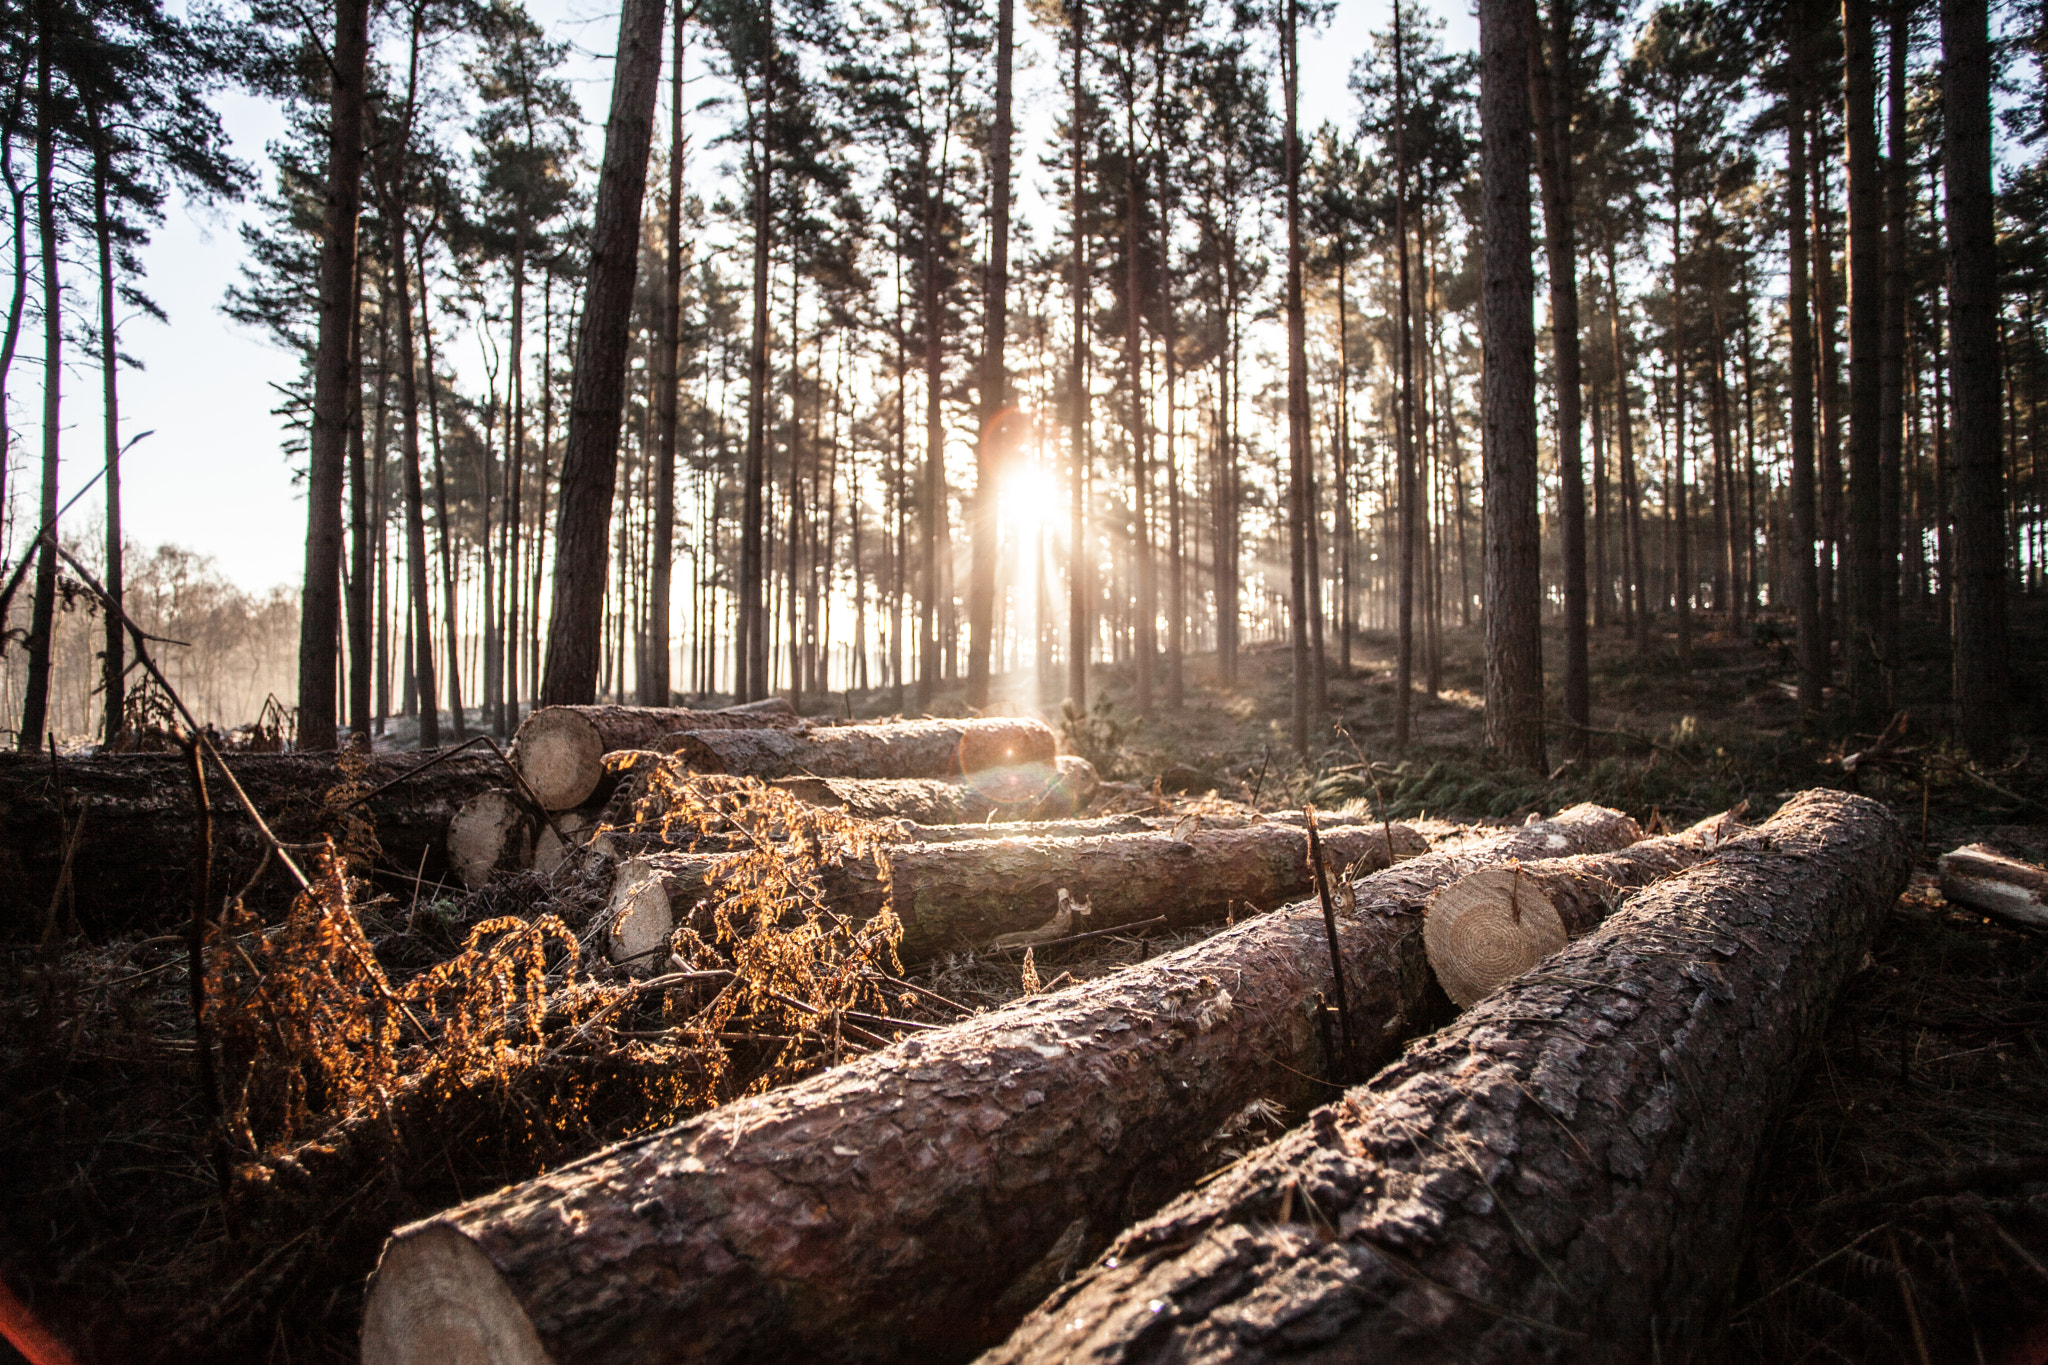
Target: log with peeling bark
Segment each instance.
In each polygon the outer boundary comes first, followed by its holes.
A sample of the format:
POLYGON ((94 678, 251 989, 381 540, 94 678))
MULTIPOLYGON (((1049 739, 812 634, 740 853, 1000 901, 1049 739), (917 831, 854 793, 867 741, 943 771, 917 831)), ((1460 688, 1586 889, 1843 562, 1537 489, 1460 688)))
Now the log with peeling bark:
MULTIPOLYGON (((819 870, 828 907, 861 920, 890 906, 904 927, 899 952, 905 963, 984 949, 1001 936, 1034 930, 1056 915, 1060 892, 1087 905, 1086 931, 1163 919, 1174 929, 1268 909, 1311 888, 1306 832, 1268 823, 1249 828, 1191 833, 1150 832, 1077 838, 994 837, 948 844, 894 845, 886 851, 887 870, 872 856, 825 862, 819 870)), ((611 904, 616 952, 639 953, 684 920, 715 878, 716 855, 683 854, 646 856, 620 868, 611 904)), ((1406 825, 1336 827, 1322 837, 1331 868, 1374 871, 1427 850, 1427 841, 1406 825)))
POLYGON ((653 749, 663 737, 681 730, 711 731, 729 729, 796 728, 801 722, 786 698, 708 712, 684 708, 610 705, 550 706, 534 709, 519 726, 511 754, 531 790, 548 810, 567 810, 590 800, 604 777, 603 755, 616 750, 653 749))
POLYGON ((1635 891, 1689 868, 1743 828, 1738 813, 1714 815, 1677 834, 1644 840, 1624 850, 1533 864, 1513 863, 1482 869, 1444 888, 1433 901, 1425 920, 1424 939, 1432 969, 1453 1003, 1465 1008, 1597 926, 1635 891))
MULTIPOLYGON (((190 915, 196 806, 182 754, 144 753, 65 758, 7 753, 0 760, 0 935, 37 934, 55 898, 61 923, 74 911, 79 928, 94 934, 169 923, 190 915), (66 845, 75 838, 67 889, 58 897, 66 845)), ((431 883, 453 876, 443 839, 450 819, 463 802, 482 792, 507 785, 512 776, 496 756, 469 750, 446 759, 359 805, 381 849, 372 871, 409 890, 415 878, 431 883)), ((309 842, 341 828, 327 800, 345 778, 336 753, 226 754, 225 760, 277 836, 289 843, 309 842)), ((215 883, 225 893, 241 888, 261 862, 265 844, 218 771, 208 764, 208 800, 214 823, 215 883)), ((378 787, 436 757, 432 752, 363 755, 359 791, 378 787)), ((256 906, 287 900, 297 887, 274 861, 248 893, 256 906)))
POLYGON ((1052 730, 1040 721, 1014 718, 980 718, 961 720, 921 720, 787 730, 703 730, 674 734, 662 746, 683 759, 693 771, 772 779, 801 775, 838 778, 968 778, 998 801, 1020 800, 1039 789, 1031 781, 1039 766, 1055 763, 1057 740, 1052 730))
POLYGON ((1940 858, 1940 888, 1944 899, 2033 928, 2048 928, 2048 871, 2025 861, 2005 855, 1985 844, 1971 844, 1958 848, 1940 858))
MULTIPOLYGON (((1219 1163, 1217 1132, 1256 1105, 1297 1109, 1329 1094, 1317 1004, 1332 986, 1322 912, 1313 901, 1244 922, 1211 938, 1112 975, 915 1037, 782 1090, 738 1102, 399 1230, 387 1245, 369 1293, 362 1339, 364 1365, 456 1360, 597 1365, 666 1362, 854 1362, 958 1360, 994 1340, 1117 1230, 1219 1163)), ((1357 911, 1339 914, 1339 944, 1353 1006, 1375 1025, 1364 1055, 1388 1055, 1423 1020, 1430 980, 1420 947, 1420 909, 1437 886, 1490 861, 1622 847, 1639 832, 1619 813, 1582 806, 1549 821, 1410 860, 1356 883, 1357 911)))
POLYGON ((1604 924, 1282 1138, 1118 1238, 1101 1260, 1053 1293, 986 1362, 1293 1362, 1646 1361, 1722 1358, 1715 1336, 1743 1254, 1756 1161, 1843 984, 1857 968, 1908 875, 1907 840, 1880 803, 1838 792, 1808 792, 1692 869, 1643 892, 1604 924))

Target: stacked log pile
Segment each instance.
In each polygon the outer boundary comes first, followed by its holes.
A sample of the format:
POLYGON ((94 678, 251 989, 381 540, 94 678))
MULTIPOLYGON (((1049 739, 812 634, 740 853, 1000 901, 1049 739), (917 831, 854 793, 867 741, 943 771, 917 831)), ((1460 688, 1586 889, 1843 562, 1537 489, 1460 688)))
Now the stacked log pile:
MULTIPOLYGON (((1215 1135, 1252 1106, 1297 1110, 1331 1092, 1320 1005, 1333 985, 1322 911, 1313 901, 1251 919, 1195 945, 1092 982, 927 1033, 778 1092, 739 1102, 400 1230, 387 1246, 366 1307, 363 1360, 772 1361, 956 1359, 990 1342, 1117 1230, 1216 1165, 1215 1135)), ((1546 821, 1410 860, 1355 884, 1356 906, 1336 918, 1351 1010, 1366 1027, 1355 1064, 1377 1065, 1434 1017, 1419 914, 1437 888, 1488 863, 1620 848, 1639 837, 1633 822, 1615 812, 1583 806, 1546 821)))
POLYGON ((1271 1361, 1672 1360, 1715 1356, 1715 1324, 1739 1268, 1755 1159, 1836 997, 1908 878, 1907 840, 1894 817, 1874 800, 1812 791, 1690 870, 1650 888, 1546 965, 1491 995, 1457 1023, 1208 1186, 1125 1232, 1099 1262, 1053 1293, 986 1362, 1271 1361))

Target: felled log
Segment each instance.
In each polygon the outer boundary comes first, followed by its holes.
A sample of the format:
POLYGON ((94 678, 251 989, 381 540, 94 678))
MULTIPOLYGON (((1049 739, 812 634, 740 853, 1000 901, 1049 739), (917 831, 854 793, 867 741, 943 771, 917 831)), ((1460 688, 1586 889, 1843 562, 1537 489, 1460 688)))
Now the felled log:
MULTIPOLYGON (((809 804, 845 810, 848 814, 867 819, 905 819, 931 825, 977 824, 1000 817, 1007 808, 977 787, 960 782, 928 778, 869 778, 800 776, 776 779, 774 784, 809 804)), ((1038 772, 1040 782, 1049 786, 1057 777, 1049 767, 1038 772)))
POLYGON ((449 863, 464 887, 475 891, 504 873, 522 870, 532 862, 536 823, 530 805, 508 787, 478 793, 461 804, 448 821, 446 840, 449 863))
MULTIPOLYGON (((782 1090, 747 1099, 398 1230, 386 1247, 368 1297, 362 1340, 364 1365, 450 1360, 600 1362, 828 1362, 957 1360, 994 1340, 1110 1235, 1217 1164, 1215 1133, 1254 1103, 1295 1107, 1326 1094, 1317 1001, 1332 986, 1321 911, 1312 901, 1245 922, 1199 943, 1106 977, 920 1035, 782 1090)), ((1378 1034, 1389 1014, 1418 1019, 1429 976, 1420 951, 1419 912, 1431 890, 1489 860, 1620 847, 1638 834, 1632 820, 1584 806, 1546 822, 1411 860, 1357 883, 1358 912, 1339 915, 1339 940, 1353 1005, 1374 1023, 1375 1055, 1399 1046, 1401 1028, 1378 1034)))
MULTIPOLYGON (((183 754, 144 753, 65 758, 0 753, 0 934, 38 933, 59 885, 66 844, 76 837, 61 917, 72 912, 88 934, 159 925, 189 917, 196 830, 193 795, 183 754)), ((409 890, 415 877, 431 883, 452 876, 443 838, 450 818, 465 800, 511 780, 503 764, 492 754, 469 751, 443 761, 363 802, 354 812, 366 820, 382 851, 369 872, 382 872, 409 890)), ((344 780, 340 755, 302 753, 228 754, 223 757, 276 835, 288 843, 310 842, 341 825, 328 799, 344 780)), ((214 825, 215 884, 225 894, 241 888, 255 871, 267 847, 219 772, 208 763, 208 801, 214 825)), ((411 752, 363 755, 358 796, 420 766, 435 754, 411 752)), ((274 862, 249 892, 252 906, 286 899, 298 889, 274 862)))
POLYGON ((680 730, 758 729, 765 727, 795 727, 801 723, 787 700, 778 698, 724 710, 706 711, 685 708, 606 705, 541 707, 531 712, 520 726, 510 755, 542 804, 551 811, 581 806, 593 796, 603 775, 603 755, 614 750, 651 749, 665 736, 680 730))
POLYGON ((921 720, 789 730, 697 730, 671 735, 661 746, 684 759, 693 771, 770 779, 799 775, 838 778, 945 778, 970 775, 997 800, 1021 799, 1031 788, 1035 766, 1055 763, 1056 737, 1041 721, 1010 718, 981 718, 962 720, 921 720))
POLYGON ((1855 971, 1908 874, 1907 842, 1897 821, 1879 803, 1839 792, 1808 792, 1698 866, 1646 891, 1544 969, 1505 986, 1447 1029, 1220 1178, 1122 1234, 1101 1260, 1050 1296, 986 1362, 1263 1361, 1637 1361, 1718 1358, 1713 1336, 1741 1261, 1755 1161, 1844 981, 1855 971))
MULTIPOLYGON (((1151 832, 1064 839, 1001 837, 934 845, 896 845, 888 849, 886 876, 878 858, 869 856, 826 862, 819 868, 827 905, 839 913, 865 919, 889 905, 904 926, 899 952, 905 962, 985 948, 1001 936, 1033 930, 1055 916, 1061 891, 1089 906, 1085 929, 1094 931, 1165 917, 1169 927, 1186 927, 1272 907, 1311 888, 1306 833, 1282 825, 1190 834, 1151 832)), ((613 900, 614 941, 637 953, 685 919, 712 879, 717 856, 663 854, 635 860, 617 875, 613 900)), ((1425 851, 1428 843, 1407 826, 1333 828, 1322 841, 1333 871, 1359 864, 1368 872, 1425 851)))
POLYGON ((2034 928, 2048 928, 2048 872, 2032 864, 2004 855, 1985 844, 1970 844, 1940 857, 1940 889, 1945 899, 2034 928))
POLYGON ((1646 839, 1623 850, 1532 864, 1504 864, 1482 869, 1445 887, 1434 899, 1425 919, 1424 940, 1432 969, 1453 1003, 1465 1008, 1598 925, 1634 891, 1689 868, 1743 828, 1734 814, 1715 815, 1675 835, 1646 839))

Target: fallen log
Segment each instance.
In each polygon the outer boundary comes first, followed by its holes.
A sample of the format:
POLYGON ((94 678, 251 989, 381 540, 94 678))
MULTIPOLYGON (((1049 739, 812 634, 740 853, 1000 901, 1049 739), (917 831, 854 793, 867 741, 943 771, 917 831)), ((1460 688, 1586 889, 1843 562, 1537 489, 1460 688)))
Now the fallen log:
MULTIPOLYGON (((1019 805, 1005 805, 974 785, 931 778, 840 778, 801 776, 775 779, 774 784, 809 804, 840 809, 864 819, 904 819, 931 825, 979 824, 994 819, 1016 818, 1007 814, 1033 803, 1035 794, 1019 805)), ((1047 767, 1035 774, 1042 789, 1057 781, 1057 772, 1047 767)))
POLYGON ((1908 877, 1907 841, 1897 821, 1877 802, 1838 792, 1808 792, 1692 869, 1650 889, 1539 970, 1496 992, 1457 1022, 1206 1187, 1123 1233, 1101 1260, 1049 1297, 986 1362, 1257 1361, 1637 1361, 1718 1358, 1714 1333, 1740 1265, 1756 1158, 1837 996, 1908 877))
POLYGON ((1940 890, 1946 900, 2034 928, 2048 928, 2048 872, 2032 864, 2002 854, 1988 845, 1971 843, 1940 857, 1940 890))
POLYGON ((996 800, 1020 800, 1031 787, 1035 766, 1055 763, 1056 738, 1050 728, 1032 719, 982 718, 963 720, 923 720, 785 730, 697 730, 673 734, 660 746, 684 759, 693 771, 770 779, 801 775, 836 778, 943 778, 969 775, 996 800))
MULTIPOLYGON (((673 1362, 956 1361, 994 1340, 1110 1235, 1214 1166, 1217 1131, 1254 1106, 1299 1107, 1329 1093, 1316 1012, 1331 983, 1321 910, 1309 902, 1242 923, 1205 941, 1109 976, 924 1034, 792 1086, 727 1106, 398 1230, 386 1247, 368 1295, 362 1339, 364 1365, 436 1361, 673 1362)), ((1429 978, 1420 947, 1420 908, 1434 888, 1491 860, 1622 847, 1638 833, 1620 813, 1581 806, 1549 821, 1411 860, 1357 883, 1358 912, 1340 915, 1339 943, 1354 1004, 1375 1024, 1393 1014, 1414 1021, 1375 1034, 1368 1056, 1388 1054, 1422 1020, 1429 978)))
POLYGON ((1436 977, 1454 1003, 1464 1009, 1598 925, 1624 903, 1629 894, 1692 866, 1743 828, 1735 813, 1713 816, 1677 834, 1644 840, 1626 849, 1529 865, 1513 863, 1482 869, 1445 887, 1432 902, 1424 926, 1425 947, 1436 977))
POLYGON ((465 889, 476 890, 505 873, 522 870, 532 862, 536 823, 529 805, 510 789, 494 789, 474 795, 459 806, 448 822, 446 840, 449 862, 465 889))
POLYGON ((779 698, 711 712, 686 708, 607 705, 538 707, 520 725, 510 755, 535 795, 548 810, 567 810, 589 801, 603 777, 603 756, 615 750, 653 749, 663 737, 681 730, 704 731, 798 726, 801 722, 787 699, 779 698))
MULTIPOLYGON (((74 758, 0 753, 0 927, 7 936, 38 932, 54 901, 89 934, 160 925, 189 916, 196 831, 194 799, 185 758, 175 753, 106 754, 74 758), (75 841, 65 896, 57 896, 66 846, 75 841)), ((454 876, 444 845, 448 823, 462 802, 512 780, 502 761, 487 752, 468 751, 449 757, 370 797, 354 809, 373 832, 381 853, 365 873, 379 872, 409 893, 416 878, 431 883, 454 876)), ((342 827, 337 808, 433 760, 434 753, 404 752, 349 756, 301 753, 224 755, 224 759, 277 837, 289 843, 307 843, 342 827), (344 762, 363 764, 349 795, 342 792, 344 762)), ((225 894, 242 888, 257 871, 268 847, 216 768, 208 764, 208 803, 213 816, 214 884, 225 894)), ((252 907, 287 900, 298 888, 274 861, 247 891, 252 907)))
MULTIPOLYGON (((1167 927, 1182 928, 1270 908, 1311 888, 1306 832, 1278 824, 1190 834, 1151 832, 1072 838, 995 837, 945 844, 890 846, 886 870, 874 855, 826 862, 818 868, 826 905, 838 913, 865 920, 889 905, 904 927, 898 950, 905 963, 987 948, 997 937, 1036 929, 1056 914, 1061 892, 1088 906, 1086 928, 1097 930, 1165 917, 1167 927)), ((612 902, 614 955, 639 954, 683 922, 712 885, 719 858, 739 855, 657 854, 638 859, 619 870, 612 902)), ((1376 870, 1427 850, 1427 842, 1406 825, 1332 828, 1324 837, 1326 856, 1334 869, 1376 870)))

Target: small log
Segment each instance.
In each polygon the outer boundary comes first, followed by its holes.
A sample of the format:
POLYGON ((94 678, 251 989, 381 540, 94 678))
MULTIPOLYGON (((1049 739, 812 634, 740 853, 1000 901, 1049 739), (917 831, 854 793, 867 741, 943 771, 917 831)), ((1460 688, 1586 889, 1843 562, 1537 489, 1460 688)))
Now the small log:
MULTIPOLYGON (((811 805, 837 808, 864 819, 905 819, 931 825, 978 824, 1001 817, 1005 807, 978 788, 961 782, 924 778, 871 779, 803 776, 776 779, 774 784, 811 805)), ((1047 768, 1038 776, 1046 786, 1057 780, 1055 772, 1047 768)))
MULTIPOLYGON (((1087 928, 1104 929, 1162 917, 1175 929, 1267 909, 1311 887, 1305 831, 1274 824, 1186 835, 1152 832, 1073 838, 996 837, 945 844, 892 846, 886 875, 874 856, 826 863, 819 868, 827 905, 841 914, 867 919, 888 904, 905 927, 898 951, 905 962, 929 960, 946 952, 983 950, 999 937, 1035 929, 1055 915, 1062 892, 1093 907, 1087 928)), ((611 904, 616 922, 665 938, 705 893, 720 855, 656 854, 637 859, 618 872, 611 904)), ((1427 850, 1427 842, 1407 826, 1346 826, 1326 833, 1325 854, 1336 871, 1357 864, 1370 871, 1427 850)))
POLYGON ((684 708, 605 705, 541 707, 531 712, 519 727, 510 756, 547 810, 563 810, 580 806, 591 798, 603 776, 603 755, 614 750, 653 748, 662 737, 680 730, 758 729, 764 727, 795 727, 801 723, 786 698, 722 710, 703 711, 684 708))
MULTIPOLYGON (((993 1341, 1110 1235, 1217 1164, 1216 1132, 1253 1103, 1295 1107, 1326 1094, 1316 1000, 1331 984, 1321 909, 1311 902, 1248 921, 1189 947, 1099 979, 917 1036, 784 1089, 737 1102, 398 1230, 387 1244, 368 1295, 362 1340, 364 1365, 551 1360, 559 1365, 641 1362, 842 1362, 958 1360, 993 1341)), ((1582 806, 1546 822, 1411 860, 1356 884, 1357 911, 1340 916, 1341 949, 1353 999, 1374 1021, 1402 1014, 1418 1028, 1429 978, 1420 949, 1420 909, 1435 887, 1491 860, 1621 847, 1638 833, 1620 813, 1582 806)), ((1375 1030, 1375 1056, 1398 1049, 1404 1030, 1375 1030)))
POLYGON ((1218 1179, 1123 1233, 1100 1261, 1057 1290, 985 1362, 1277 1361, 1434 1362, 1557 1360, 1608 1362, 1721 1358, 1717 1334, 1745 1247, 1756 1162, 1840 991, 1908 878, 1907 838, 1882 804, 1839 792, 1808 792, 1701 864, 1649 889, 1541 970, 1507 985, 1445 1030, 1218 1179))
MULTIPOLYGON (((105 754, 52 761, 47 755, 0 754, 0 934, 33 933, 48 911, 60 875, 66 836, 83 813, 70 881, 81 927, 94 934, 161 925, 189 916, 195 829, 193 797, 183 755, 165 753, 105 754)), ((512 780, 502 761, 488 752, 466 751, 442 760, 355 806, 352 814, 367 820, 381 850, 374 866, 357 869, 409 894, 418 878, 430 884, 453 876, 445 841, 449 821, 464 801, 512 780)), ((328 799, 344 780, 341 754, 224 754, 224 759, 275 834, 288 843, 304 843, 340 829, 342 817, 328 799)), ((263 860, 267 846, 218 771, 208 763, 208 792, 214 827, 215 885, 225 893, 243 888, 263 860)), ((435 759, 432 751, 361 755, 360 791, 367 793, 435 759)), ((281 904, 299 889, 274 859, 247 892, 252 906, 281 904)))
POLYGON ((1940 857, 1940 891, 1946 900, 2033 928, 2048 928, 2048 872, 2028 862, 2004 855, 1986 844, 1970 844, 1940 857))
POLYGON ((1463 1009, 1592 929, 1623 904, 1629 893, 1675 874, 1693 865, 1743 828, 1735 814, 1714 815, 1677 834, 1644 840, 1626 849, 1530 865, 1515 863, 1485 868, 1444 888, 1432 902, 1424 927, 1425 946, 1436 977, 1454 1003, 1463 1009))
POLYGON ((599 812, 588 808, 557 813, 550 824, 543 824, 536 838, 530 865, 532 869, 543 874, 551 874, 558 870, 574 851, 589 844, 600 828, 599 812))
POLYGON ((683 758, 693 771, 772 779, 800 775, 835 778, 945 778, 969 775, 996 801, 1015 801, 1038 793, 1031 780, 1037 766, 1055 763, 1057 737, 1042 721, 1011 718, 982 718, 965 720, 923 720, 785 730, 698 730, 671 735, 661 746, 683 758))
POLYGON ((524 870, 533 860, 535 822, 526 803, 510 789, 495 789, 476 794, 456 809, 447 826, 447 850, 450 864, 465 888, 479 889, 502 873, 524 870))

